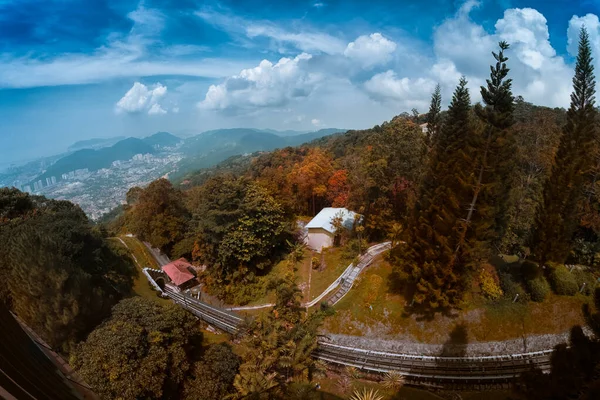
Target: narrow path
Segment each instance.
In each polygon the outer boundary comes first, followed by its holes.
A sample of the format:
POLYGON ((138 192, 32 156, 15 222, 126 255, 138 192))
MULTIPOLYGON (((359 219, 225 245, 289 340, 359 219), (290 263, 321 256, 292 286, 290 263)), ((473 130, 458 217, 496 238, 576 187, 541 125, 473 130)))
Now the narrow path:
MULTIPOLYGON (((352 287, 356 279, 362 270, 372 263, 375 257, 391 247, 391 242, 385 242, 370 247, 359 259, 358 265, 350 264, 338 278, 323 292, 313 300, 302 304, 302 307, 310 308, 318 304, 329 294, 335 290, 338 289, 329 301, 330 306, 336 304, 352 287)), ((274 304, 267 304, 251 306, 230 307, 228 310, 237 311, 262 309, 274 306, 274 304)), ((310 278, 309 283, 310 286, 310 278)))
MULTIPOLYGON (((311 301, 303 303, 301 307, 309 308, 318 304, 328 295, 337 289, 335 293, 328 301, 329 305, 334 305, 345 296, 352 287, 357 277, 366 267, 370 265, 376 256, 391 248, 391 242, 388 241, 369 247, 363 255, 359 257, 359 261, 358 265, 350 264, 338 278, 326 289, 321 294, 311 301)), ((170 261, 168 257, 158 249, 154 248, 147 242, 143 242, 160 266, 167 265, 170 261)), ((225 309, 231 311, 243 311, 256 310, 273 307, 275 303, 268 303, 251 306, 244 306, 226 307, 225 309)), ((118 239, 127 247, 123 239, 118 239)), ((309 276, 309 292, 310 294, 310 274, 309 276)))

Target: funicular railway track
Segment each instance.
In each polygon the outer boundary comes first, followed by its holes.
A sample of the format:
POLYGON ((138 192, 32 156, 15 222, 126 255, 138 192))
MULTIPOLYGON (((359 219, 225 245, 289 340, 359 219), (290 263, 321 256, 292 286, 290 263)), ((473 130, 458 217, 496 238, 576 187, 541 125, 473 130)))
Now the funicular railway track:
POLYGON ((209 324, 229 333, 233 334, 239 332, 239 326, 243 323, 244 319, 228 311, 208 305, 186 294, 177 293, 167 287, 164 292, 170 298, 178 304, 209 324))
POLYGON ((429 382, 445 386, 452 385, 497 385, 510 382, 525 372, 535 367, 543 371, 549 371, 551 350, 513 355, 470 357, 444 357, 415 355, 385 352, 353 348, 320 341, 315 356, 325 361, 354 367, 373 372, 386 372, 392 370, 400 371, 411 383, 418 383, 429 382))
MULTIPOLYGON (((383 373, 393 370, 401 372, 411 384, 459 388, 485 388, 502 386, 508 384, 523 373, 534 368, 544 371, 549 371, 552 350, 509 355, 466 357, 450 357, 417 355, 378 351, 344 346, 331 343, 326 339, 322 339, 314 356, 324 361, 340 365, 355 367, 366 371, 383 373)), ((237 333, 245 319, 236 314, 207 304, 189 295, 166 288, 164 294, 205 322, 229 333, 237 333)))

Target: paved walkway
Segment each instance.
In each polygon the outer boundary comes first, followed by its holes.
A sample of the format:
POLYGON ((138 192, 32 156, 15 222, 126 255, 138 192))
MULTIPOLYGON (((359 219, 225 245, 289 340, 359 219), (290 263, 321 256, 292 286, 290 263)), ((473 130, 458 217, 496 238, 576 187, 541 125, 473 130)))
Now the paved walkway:
MULTIPOLYGON (((333 292, 334 293, 328 301, 328 305, 334 305, 344 297, 352 287, 356 279, 363 269, 370 265, 376 256, 391 248, 391 242, 388 241, 369 247, 365 253, 359 257, 359 262, 356 266, 352 263, 344 271, 327 289, 314 299, 309 302, 302 304, 302 307, 310 308, 318 304, 327 296, 333 292)), ((143 242, 160 266, 167 265, 170 261, 168 257, 158 249, 154 248, 147 242, 143 242)), ((226 307, 226 310, 233 311, 246 311, 255 310, 273 307, 274 303, 265 304, 250 306, 232 306, 226 307)), ((123 244, 127 245, 119 238, 123 244)))

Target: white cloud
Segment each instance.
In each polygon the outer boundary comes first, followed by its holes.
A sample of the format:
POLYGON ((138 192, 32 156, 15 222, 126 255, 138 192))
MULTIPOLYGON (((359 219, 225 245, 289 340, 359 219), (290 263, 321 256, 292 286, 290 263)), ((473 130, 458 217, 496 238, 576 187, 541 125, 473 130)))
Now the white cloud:
POLYGON ((265 37, 271 40, 278 47, 280 52, 286 50, 280 47, 287 45, 291 45, 301 52, 333 54, 341 54, 344 50, 346 44, 343 40, 323 32, 313 30, 309 27, 295 24, 291 24, 285 27, 275 24, 269 21, 254 21, 235 16, 231 16, 208 9, 204 9, 195 13, 196 15, 205 21, 231 34, 243 35, 249 39, 254 39, 260 37, 265 37))
POLYGON ((310 123, 316 127, 322 126, 321 125, 321 121, 318 119, 312 119, 310 123))
POLYGON ((384 64, 390 61, 392 57, 392 53, 396 50, 396 43, 383 37, 380 33, 373 33, 369 35, 359 36, 355 41, 348 44, 344 52, 345 56, 359 63, 364 68, 371 68, 376 65, 380 64, 384 64))
POLYGON ((128 17, 133 23, 131 30, 125 34, 110 34, 104 43, 90 53, 60 53, 40 59, 32 55, 15 56, 8 53, 0 54, 0 88, 23 88, 45 86, 83 84, 101 82, 116 78, 131 77, 135 78, 162 75, 177 75, 213 78, 221 78, 231 75, 244 67, 242 62, 225 59, 201 58, 192 60, 176 58, 206 50, 200 46, 187 46, 183 45, 167 46, 157 39, 164 27, 164 16, 160 11, 141 7, 129 13, 128 17))
POLYGON ((593 54, 596 77, 600 76, 600 22, 598 16, 593 14, 588 14, 582 17, 573 16, 569 22, 569 24, 567 32, 568 44, 567 48, 570 55, 576 57, 578 52, 578 46, 580 30, 584 25, 588 33, 593 54))
POLYGON ((168 112, 164 109, 158 104, 153 104, 148 111, 148 115, 163 115, 167 113, 168 112))
MULTIPOLYGON (((255 22, 213 13, 201 13, 203 18, 216 17, 212 23, 231 33, 247 38, 267 37, 277 45, 289 44, 300 50, 311 50, 311 55, 303 53, 296 57, 284 57, 276 63, 264 60, 256 67, 244 70, 209 88, 199 106, 204 109, 233 111, 237 115, 249 115, 260 110, 282 111, 281 107, 294 108, 295 116, 302 107, 303 115, 318 115, 316 105, 326 93, 328 99, 336 99, 326 107, 344 109, 364 115, 347 93, 361 94, 361 107, 371 110, 378 106, 396 113, 409 110, 414 107, 422 111, 427 109, 432 91, 437 83, 441 84, 445 104, 449 103, 451 95, 462 75, 467 77, 473 102, 480 101, 479 88, 489 76, 490 65, 495 63, 491 53, 498 50, 498 42, 504 40, 512 44, 506 54, 509 58, 510 77, 513 81, 513 92, 536 104, 568 107, 573 70, 551 45, 547 20, 541 13, 531 8, 508 8, 490 32, 470 18, 470 12, 480 5, 478 1, 470 0, 463 4, 459 11, 433 30, 433 53, 428 52, 409 40, 393 40, 378 33, 361 35, 350 43, 341 44, 340 40, 323 32, 313 31, 297 31, 293 23, 285 27, 266 22, 255 22), (376 70, 372 76, 367 76, 367 71, 383 66, 386 70, 376 70)), ((573 17, 569 24, 569 41, 576 40, 580 26, 585 23, 594 47, 600 48, 600 23, 595 15, 589 14, 584 17, 573 17)), ((310 126, 314 122, 307 118, 299 123, 310 126)), ((289 116, 283 121, 291 123, 297 120, 289 116)), ((328 117, 328 123, 335 125, 335 121, 328 117)))
POLYGON ((405 77, 399 79, 394 71, 388 70, 388 71, 377 74, 364 84, 366 91, 373 97, 381 101, 392 101, 397 103, 408 110, 414 107, 424 109, 428 104, 427 100, 430 96, 435 87, 436 83, 432 80, 428 78, 419 78, 413 79, 405 77))
POLYGON ((150 115, 160 115, 168 113, 159 103, 160 99, 166 95, 167 91, 167 87, 157 83, 150 88, 147 86, 139 82, 135 82, 132 87, 116 104, 115 109, 117 113, 137 113, 146 112, 150 115))
POLYGON ((257 67, 243 70, 237 75, 232 76, 220 84, 210 86, 203 101, 198 104, 200 108, 220 110, 230 109, 272 107, 282 106, 293 99, 309 96, 321 79, 319 74, 310 72, 305 66, 313 56, 303 53, 294 58, 281 58, 275 65, 267 60, 262 60, 257 67))
MULTIPOLYGON (((495 23, 495 32, 489 33, 481 26, 471 21, 469 13, 477 2, 468 2, 463 5, 457 14, 440 25, 434 33, 434 51, 437 60, 431 70, 431 76, 440 81, 444 85, 456 86, 459 75, 466 75, 472 89, 484 83, 489 73, 489 65, 494 62, 490 52, 498 50, 497 42, 504 40, 512 46, 505 54, 509 59, 507 64, 511 71, 510 76, 513 80, 513 94, 523 96, 526 100, 537 104, 551 106, 567 106, 571 89, 572 68, 567 65, 562 57, 557 55, 549 40, 549 33, 546 18, 536 10, 529 8, 517 8, 505 10, 503 17, 495 23)), ((472 99, 476 102, 479 98, 479 90, 472 90, 472 99)), ((450 87, 446 87, 445 93, 450 94, 450 87)))
POLYGON ((316 8, 321 8, 325 6, 326 4, 322 2, 314 2, 312 6, 316 8))

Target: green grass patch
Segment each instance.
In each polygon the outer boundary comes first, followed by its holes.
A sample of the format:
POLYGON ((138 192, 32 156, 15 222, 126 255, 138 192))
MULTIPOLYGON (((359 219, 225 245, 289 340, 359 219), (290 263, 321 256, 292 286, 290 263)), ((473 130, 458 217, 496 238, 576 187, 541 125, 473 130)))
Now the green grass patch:
POLYGON ((121 238, 126 244, 129 248, 132 254, 138 262, 142 268, 160 269, 160 265, 156 261, 150 252, 147 248, 138 238, 132 237, 123 236, 119 238, 121 238))
MULTIPOLYGON (((125 249, 130 255, 134 255, 138 261, 133 260, 136 267, 136 275, 134 278, 133 292, 137 295, 161 303, 167 302, 167 300, 158 296, 156 292, 142 271, 142 267, 139 263, 139 261, 143 255, 139 246, 135 246, 136 242, 147 250, 144 245, 135 238, 125 237, 121 239, 128 245, 126 246, 117 238, 113 238, 109 239, 112 245, 125 249), (138 249, 138 253, 136 254, 134 249, 138 249), (133 239, 131 240, 125 240, 127 239, 133 239)), ((159 268, 155 262, 156 267, 151 268, 159 268)))
POLYGON ((336 314, 325 319, 324 328, 327 332, 363 336, 412 340, 428 343, 443 343, 447 341, 449 333, 459 324, 464 324, 467 328, 469 341, 498 341, 518 338, 527 335, 562 333, 568 331, 573 325, 581 325, 585 323, 582 313, 582 305, 590 301, 590 298, 580 294, 573 296, 560 296, 550 293, 544 302, 522 302, 512 303, 512 299, 503 298, 497 301, 490 301, 475 293, 467 296, 468 301, 462 309, 453 311, 453 315, 447 316, 438 313, 430 320, 423 320, 420 315, 411 314, 406 300, 402 295, 390 293, 387 285, 392 268, 387 262, 380 260, 364 271, 351 291, 335 306, 336 314))
MULTIPOLYGON (((352 261, 353 260, 343 256, 343 248, 330 248, 328 249, 323 249, 323 260, 325 264, 325 268, 321 271, 314 269, 311 271, 310 300, 311 300, 320 295, 325 290, 339 277, 352 261)), ((316 253, 315 253, 316 258, 322 256, 316 253)))

